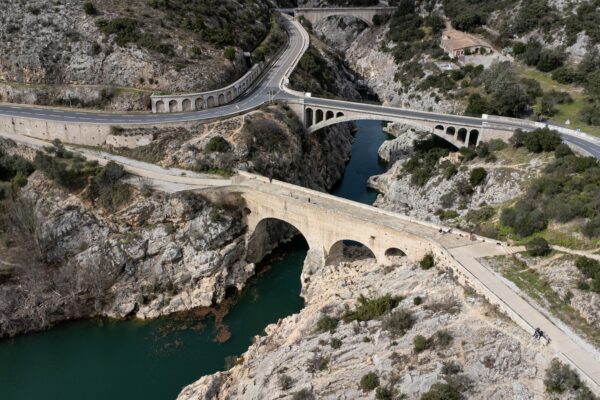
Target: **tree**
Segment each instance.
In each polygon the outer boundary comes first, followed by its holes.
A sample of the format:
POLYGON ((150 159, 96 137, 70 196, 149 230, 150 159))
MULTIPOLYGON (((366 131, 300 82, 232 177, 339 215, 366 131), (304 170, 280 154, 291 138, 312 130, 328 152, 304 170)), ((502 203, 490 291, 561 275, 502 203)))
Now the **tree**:
POLYGON ((487 99, 478 93, 474 93, 469 96, 468 100, 468 104, 466 109, 465 114, 471 116, 481 117, 481 115, 489 112, 490 105, 487 99))
POLYGON ((472 186, 477 186, 483 183, 487 177, 487 173, 485 169, 480 167, 476 168, 474 168, 471 172, 469 177, 469 181, 472 186))
POLYGON ((526 249, 529 255, 534 257, 538 257, 545 256, 550 254, 552 250, 547 241, 544 238, 538 237, 529 241, 526 245, 526 249))
POLYGON ((524 146, 525 139, 527 136, 527 132, 526 132, 521 129, 516 129, 515 131, 509 140, 510 143, 516 148, 524 146))
POLYGON ((431 269, 434 265, 435 261, 433 256, 431 253, 427 253, 420 261, 419 264, 422 269, 426 270, 431 269))
POLYGON ((524 146, 531 152, 537 153, 554 151, 558 145, 562 143, 560 136, 557 131, 551 130, 548 128, 540 128, 535 130, 528 133, 524 140, 524 146))
POLYGON ((380 383, 377 374, 373 372, 369 372, 362 377, 360 381, 360 386, 363 391, 371 391, 378 387, 380 383))
POLYGON ((224 57, 230 61, 232 61, 235 59, 236 55, 235 49, 231 47, 229 47, 225 49, 224 53, 224 57))
POLYGON ((562 66, 566 56, 564 53, 557 50, 541 50, 540 57, 536 65, 537 69, 543 72, 550 72, 562 66))

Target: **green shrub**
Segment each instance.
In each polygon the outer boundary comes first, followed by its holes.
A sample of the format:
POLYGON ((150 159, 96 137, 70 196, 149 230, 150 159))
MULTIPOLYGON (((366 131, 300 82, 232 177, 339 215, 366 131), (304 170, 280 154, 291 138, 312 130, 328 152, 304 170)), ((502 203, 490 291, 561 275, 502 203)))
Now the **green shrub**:
POLYGON ((448 210, 438 209, 435 214, 443 221, 445 220, 457 218, 460 215, 454 210, 448 210))
POLYGON ((422 304, 423 300, 420 296, 415 296, 413 300, 413 304, 417 306, 421 304, 422 304))
POLYGON ((461 365, 454 361, 444 361, 442 365, 441 373, 445 375, 455 375, 461 372, 463 370, 462 369, 461 365))
POLYGON ((84 12, 88 15, 95 15, 97 14, 97 10, 93 3, 90 1, 86 1, 83 6, 84 12))
POLYGON ((428 253, 420 260, 419 265, 421 269, 426 270, 430 269, 435 266, 435 261, 433 255, 430 253, 428 253))
POLYGON ((472 186, 477 186, 483 183, 487 177, 487 173, 485 169, 480 167, 472 169, 469 177, 469 181, 472 186))
POLYGON ((371 391, 378 387, 380 383, 379 378, 376 373, 372 372, 369 372, 362 377, 360 381, 360 386, 363 391, 368 392, 366 391, 371 391))
POLYGON ((236 55, 235 49, 231 47, 229 47, 224 50, 224 57, 230 61, 232 61, 235 59, 236 55))
POLYGON ((312 396, 308 389, 303 389, 299 391, 294 393, 292 397, 292 400, 311 400, 312 398, 312 396))
POLYGON ((575 371, 568 366, 555 359, 554 359, 546 371, 544 382, 547 391, 551 393, 562 393, 567 391, 580 389, 583 385, 579 377, 575 371))
POLYGON ((210 152, 215 152, 222 153, 226 152, 230 149, 230 145, 228 141, 222 137, 220 136, 213 136, 209 141, 206 147, 206 150, 210 152))
POLYGON ((322 332, 327 332, 325 331, 334 332, 337 327, 339 321, 336 319, 329 316, 324 316, 319 319, 319 320, 317 324, 317 331, 322 332))
POLYGON ((526 244, 526 248, 529 255, 534 257, 538 257, 545 256, 550 254, 552 250, 547 241, 544 238, 538 237, 531 240, 526 244))
POLYGON ((434 383, 427 392, 426 392, 421 396, 421 400, 462 400, 463 397, 459 391, 453 387, 446 383, 434 383))
POLYGON ((341 340, 337 338, 332 338, 330 342, 330 346, 334 349, 336 349, 340 348, 342 344, 342 340, 341 340))
POLYGON ((382 327, 390 332, 395 335, 401 336, 411 329, 414 324, 415 320, 411 312, 405 309, 401 308, 402 309, 395 310, 391 313, 383 320, 382 327))
POLYGON ((453 339, 452 335, 449 331, 445 330, 441 330, 437 332, 436 333, 434 337, 434 342, 435 346, 443 347, 447 347, 448 346, 452 343, 453 339))
POLYGON ((347 312, 344 318, 347 321, 367 321, 381 316, 387 313, 397 306, 401 299, 400 297, 392 297, 391 295, 387 295, 372 299, 368 299, 361 295, 358 300, 355 310, 347 312))
POLYGON ((575 265, 582 274, 588 278, 595 278, 600 276, 600 264, 597 260, 582 256, 577 258, 575 265))
POLYGON ((547 152, 554 151, 558 145, 562 143, 560 136, 557 132, 548 128, 540 128, 535 130, 528 133, 525 138, 523 143, 526 148, 531 152, 537 153, 542 152, 547 152))
POLYGON ((279 374, 278 380, 279 386, 281 390, 286 391, 292 388, 295 382, 291 377, 285 374, 281 374, 280 376, 279 374))
POLYGON ((556 147, 555 152, 555 157, 558 158, 569 156, 574 154, 570 147, 567 145, 563 143, 561 143, 556 147))
POLYGON ((421 335, 417 335, 413 340, 414 351, 417 353, 420 353, 430 348, 432 344, 431 340, 421 335))

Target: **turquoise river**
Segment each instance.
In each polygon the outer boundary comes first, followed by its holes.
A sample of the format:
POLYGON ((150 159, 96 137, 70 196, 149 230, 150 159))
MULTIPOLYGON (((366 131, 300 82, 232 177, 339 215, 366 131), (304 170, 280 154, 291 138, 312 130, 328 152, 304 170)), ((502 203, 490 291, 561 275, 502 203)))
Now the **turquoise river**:
MULTIPOLYGON (((267 325, 302 309, 300 276, 307 247, 305 241, 299 238, 281 247, 265 262, 269 267, 260 276, 253 278, 239 295, 224 320, 232 335, 224 344, 215 341, 216 329, 212 318, 199 321, 192 317, 159 319, 151 322, 94 320, 64 323, 46 332, 31 334, 0 342, 0 399, 5 400, 107 400, 133 399, 156 400, 175 399, 182 388, 202 376, 224 369, 226 357, 242 354, 250 344, 253 336, 261 333, 267 325), (203 323, 203 329, 196 329, 203 323)), ((384 172, 385 168, 378 159, 377 151, 382 142, 388 138, 379 121, 362 121, 357 123, 357 130, 351 156, 342 180, 330 191, 335 195, 369 204, 373 204, 376 194, 366 188, 367 177, 384 172)))

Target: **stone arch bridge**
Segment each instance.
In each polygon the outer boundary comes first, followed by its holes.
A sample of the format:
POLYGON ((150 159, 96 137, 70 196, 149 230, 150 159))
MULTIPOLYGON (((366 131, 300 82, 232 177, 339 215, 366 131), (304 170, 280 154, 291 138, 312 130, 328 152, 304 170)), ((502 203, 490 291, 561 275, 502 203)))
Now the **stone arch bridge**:
POLYGON ((396 11, 397 7, 356 7, 340 8, 331 7, 329 8, 298 8, 293 10, 296 18, 302 17, 312 24, 316 24, 319 20, 334 16, 350 16, 361 20, 369 26, 373 26, 373 19, 376 15, 383 16, 391 16, 396 11))
POLYGON ((492 139, 508 140, 513 133, 516 127, 503 121, 500 123, 487 116, 480 118, 434 113, 369 104, 307 97, 301 101, 288 103, 302 121, 307 132, 311 133, 335 124, 360 120, 378 120, 390 122, 398 122, 412 126, 419 130, 432 133, 449 142, 458 148, 478 145, 482 141, 488 141, 492 139))
POLYGON ((379 264, 392 265, 394 256, 404 256, 413 261, 421 259, 426 253, 438 253, 438 239, 447 239, 453 245, 461 245, 471 243, 466 236, 459 241, 454 237, 440 233, 438 227, 424 223, 393 213, 312 190, 277 181, 270 182, 266 178, 240 171, 233 179, 232 190, 241 194, 246 206, 246 220, 250 237, 249 248, 253 239, 266 244, 269 234, 277 231, 269 222, 282 221, 294 227, 306 240, 312 253, 318 255, 324 263, 328 257, 340 249, 340 244, 345 241, 357 242, 370 249, 379 264))

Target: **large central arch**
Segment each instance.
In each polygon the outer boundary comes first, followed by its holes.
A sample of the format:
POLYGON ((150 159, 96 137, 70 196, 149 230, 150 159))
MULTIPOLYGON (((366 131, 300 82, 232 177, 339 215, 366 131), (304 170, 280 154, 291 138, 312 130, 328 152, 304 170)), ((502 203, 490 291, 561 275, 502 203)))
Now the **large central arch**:
POLYGON ((310 248, 309 242, 303 233, 299 229, 289 222, 276 218, 268 217, 270 218, 263 218, 249 234, 247 240, 247 248, 246 261, 254 263, 258 263, 267 255, 280 245, 291 240, 297 236, 301 236, 307 244, 307 248, 310 248))

